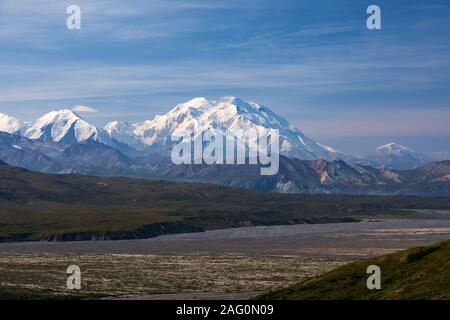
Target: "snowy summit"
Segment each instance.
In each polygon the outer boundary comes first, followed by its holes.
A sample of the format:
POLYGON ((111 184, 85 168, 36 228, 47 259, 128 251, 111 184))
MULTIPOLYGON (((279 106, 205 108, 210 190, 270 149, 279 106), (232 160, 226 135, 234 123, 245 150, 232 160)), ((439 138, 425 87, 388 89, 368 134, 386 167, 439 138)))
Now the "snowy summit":
POLYGON ((10 133, 15 133, 20 130, 20 129, 23 125, 23 123, 19 120, 11 116, 6 115, 2 113, 0 113, 0 131, 10 133))
POLYGON ((227 129, 233 132, 240 130, 254 129, 258 132, 269 132, 274 129, 279 131, 281 147, 280 151, 284 154, 302 159, 315 159, 322 158, 330 160, 338 158, 343 155, 330 147, 322 145, 309 138, 283 118, 266 107, 253 102, 248 102, 232 96, 228 96, 215 100, 209 100, 203 97, 199 97, 177 105, 166 114, 157 116, 153 119, 134 124, 119 122, 112 122, 106 125, 105 130, 109 133, 110 137, 127 144, 141 147, 150 146, 167 146, 170 142, 171 135, 181 130, 200 130, 204 132, 223 131, 227 129))
POLYGON ((98 132, 97 128, 84 120, 72 111, 67 109, 63 109, 56 111, 52 111, 32 122, 25 125, 21 130, 22 135, 30 139, 38 139, 44 141, 51 141, 63 143, 71 143, 84 141, 97 136, 98 132))

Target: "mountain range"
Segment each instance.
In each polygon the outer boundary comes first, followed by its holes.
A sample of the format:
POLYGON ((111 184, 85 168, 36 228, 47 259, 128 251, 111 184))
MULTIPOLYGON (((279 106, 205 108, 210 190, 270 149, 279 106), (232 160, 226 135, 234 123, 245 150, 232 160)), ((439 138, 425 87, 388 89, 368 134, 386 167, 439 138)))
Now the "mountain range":
POLYGON ((367 196, 288 194, 262 192, 202 183, 190 183, 128 178, 128 177, 101 177, 70 174, 52 174, 37 172, 9 165, 0 160, 0 241, 58 241, 135 239, 148 238, 164 234, 194 232, 235 227, 311 223, 355 222, 365 218, 400 217, 407 215, 422 216, 413 211, 423 209, 448 210, 450 206, 450 197, 411 197, 397 196, 389 197, 367 196))
POLYGON ((176 134, 184 130, 191 131, 195 130, 211 133, 228 130, 234 133, 240 130, 246 130, 253 129, 258 132, 267 132, 271 130, 278 130, 280 138, 280 149, 281 153, 291 157, 303 159, 317 159, 321 158, 330 160, 346 156, 332 148, 321 144, 309 138, 283 118, 279 116, 266 107, 253 102, 247 102, 235 97, 224 97, 216 101, 209 101, 205 98, 199 97, 178 105, 164 115, 155 117, 154 119, 134 124, 116 121, 107 124, 105 128, 110 137, 118 141, 132 145, 140 149, 144 149, 149 146, 162 148, 170 146, 170 138, 172 134, 176 134))
POLYGON ((263 191, 299 193, 322 193, 419 194, 446 195, 450 173, 448 162, 433 163, 431 159, 404 146, 392 143, 380 147, 364 158, 356 158, 314 141, 287 121, 266 107, 252 102, 247 102, 235 97, 226 97, 213 101, 199 97, 178 105, 167 113, 145 121, 133 124, 122 121, 109 122, 104 128, 97 128, 72 111, 65 109, 50 112, 32 122, 25 122, 0 113, 0 159, 12 165, 43 172, 114 176, 118 175, 147 178, 157 178, 216 183, 221 185, 243 187, 263 191), (171 136, 184 130, 214 133, 228 130, 232 132, 251 129, 260 132, 279 131, 281 156, 279 173, 273 176, 260 176, 258 165, 175 165, 170 161, 171 136))

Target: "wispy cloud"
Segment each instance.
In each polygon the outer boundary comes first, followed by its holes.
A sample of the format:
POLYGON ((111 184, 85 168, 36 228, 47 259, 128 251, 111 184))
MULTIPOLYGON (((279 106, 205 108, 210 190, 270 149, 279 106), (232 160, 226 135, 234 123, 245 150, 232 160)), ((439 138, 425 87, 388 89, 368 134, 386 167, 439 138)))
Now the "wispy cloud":
POLYGON ((88 106, 82 105, 78 105, 74 107, 70 110, 81 113, 96 113, 99 111, 95 109, 88 106))
POLYGON ((325 57, 319 54, 303 62, 284 64, 259 64, 255 63, 248 65, 240 63, 178 63, 160 65, 152 64, 104 65, 88 63, 68 66, 57 64, 43 66, 9 65, 0 65, 0 102, 60 99, 137 94, 163 92, 241 88, 271 88, 288 89, 297 88, 299 95, 320 95, 333 93, 378 92, 382 90, 407 90, 444 89, 449 84, 445 82, 450 68, 450 58, 438 55, 423 62, 420 52, 410 51, 408 57, 395 53, 406 50, 393 50, 389 59, 376 60, 377 53, 350 57, 340 56, 331 61, 324 61, 325 57))
POLYGON ((355 29, 355 27, 351 25, 330 25, 326 24, 324 25, 307 26, 301 29, 293 31, 284 31, 266 32, 265 30, 261 30, 259 34, 243 41, 227 43, 227 46, 231 48, 238 48, 262 46, 267 48, 267 46, 279 48, 294 44, 297 45, 303 41, 309 41, 313 39, 317 42, 321 37, 340 34, 344 34, 355 29))
MULTIPOLYGON (((133 41, 158 37, 169 37, 195 29, 201 30, 202 26, 197 16, 189 17, 190 16, 179 17, 185 11, 199 12, 224 9, 230 4, 220 1, 211 2, 196 0, 184 1, 162 0, 137 0, 130 4, 120 0, 77 0, 75 4, 81 8, 82 29, 77 32, 82 36, 78 40, 92 42, 109 40, 126 41, 133 41)), ((37 48, 46 49, 68 47, 67 40, 68 35, 65 24, 67 17, 66 8, 74 3, 68 0, 42 0, 37 3, 29 1, 2 0, 0 7, 0 42, 5 41, 22 43, 37 48)))
POLYGON ((129 112, 129 119, 139 120, 137 115, 162 110, 186 97, 201 95, 239 95, 266 104, 277 112, 297 121, 307 132, 337 134, 351 136, 359 131, 374 134, 394 128, 397 135, 412 132, 443 132, 447 114, 439 112, 450 106, 450 45, 446 32, 449 8, 441 0, 425 5, 415 0, 409 2, 407 15, 402 3, 384 1, 383 30, 371 32, 365 28, 366 10, 359 0, 344 1, 337 6, 333 0, 285 0, 276 2, 272 0, 137 0, 130 2, 119 0, 1 0, 0 8, 0 106, 6 113, 17 112, 27 118, 61 105, 85 105, 108 111, 85 115, 96 119, 129 112), (82 9, 82 29, 77 31, 66 30, 66 7, 75 3, 82 9), (395 110, 391 116, 385 110, 395 110), (422 124, 419 113, 424 112, 422 124))

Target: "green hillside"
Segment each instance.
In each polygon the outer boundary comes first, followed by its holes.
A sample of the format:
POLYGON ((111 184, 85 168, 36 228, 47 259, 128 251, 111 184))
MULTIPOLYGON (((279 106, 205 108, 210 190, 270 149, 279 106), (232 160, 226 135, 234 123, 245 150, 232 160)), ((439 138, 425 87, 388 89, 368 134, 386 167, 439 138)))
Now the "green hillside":
POLYGON ((410 249, 392 254, 355 262, 344 266, 318 277, 310 279, 283 290, 271 292, 258 297, 258 299, 285 300, 326 300, 383 299, 393 300, 402 299, 450 299, 450 240, 429 246, 410 249), (366 268, 370 265, 378 265, 381 270, 381 290, 368 290, 366 284, 367 275, 366 268))
POLYGON ((260 193, 242 189, 221 187, 217 185, 145 180, 116 177, 96 177, 77 175, 62 175, 38 173, 0 163, 0 241, 51 240, 129 239, 153 237, 162 234, 199 231, 242 226, 355 221, 360 218, 401 217, 413 217, 419 215, 405 209, 421 208, 432 209, 450 209, 450 198, 351 196, 295 195, 268 193, 260 193))

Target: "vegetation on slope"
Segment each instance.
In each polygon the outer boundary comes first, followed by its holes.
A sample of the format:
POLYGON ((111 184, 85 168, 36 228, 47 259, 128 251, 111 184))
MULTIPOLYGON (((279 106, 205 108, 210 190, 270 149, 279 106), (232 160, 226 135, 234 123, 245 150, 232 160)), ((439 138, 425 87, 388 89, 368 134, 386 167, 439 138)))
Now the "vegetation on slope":
POLYGON ((259 292, 295 283, 309 276, 325 272, 341 265, 346 262, 312 258, 271 256, 197 255, 177 256, 112 254, 33 254, 1 253, 0 258, 0 300, 15 299, 90 299, 132 296, 143 296, 159 294, 177 294, 191 292, 207 292, 213 295, 219 293, 238 293, 259 292), (66 285, 68 276, 65 272, 68 266, 75 264, 82 269, 82 290, 68 290, 66 285))
POLYGON ((191 232, 243 226, 351 221, 364 217, 413 216, 406 209, 420 208, 433 209, 450 209, 450 198, 390 197, 370 197, 294 195, 266 193, 260 193, 242 189, 221 187, 216 185, 144 180, 116 177, 95 177, 76 175, 62 175, 38 173, 0 163, 0 241, 121 239, 144 238, 170 233, 191 232))
POLYGON ((259 299, 284 300, 308 300, 331 299, 335 300, 374 299, 387 299, 391 300, 404 299, 450 299, 450 240, 429 246, 414 248, 371 259, 358 261, 344 266, 323 275, 305 281, 283 290, 270 292, 259 297, 259 299), (366 285, 366 281, 369 275, 366 271, 369 265, 378 265, 381 270, 381 290, 369 290, 366 285))

